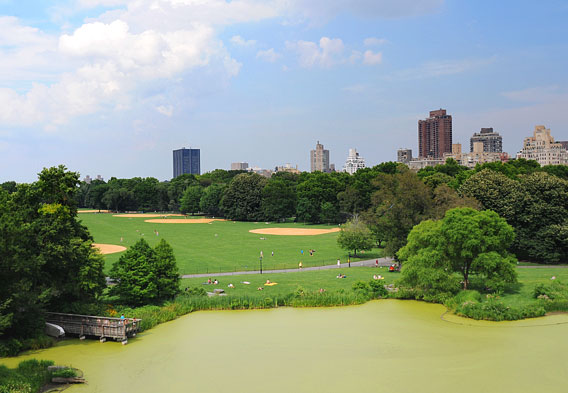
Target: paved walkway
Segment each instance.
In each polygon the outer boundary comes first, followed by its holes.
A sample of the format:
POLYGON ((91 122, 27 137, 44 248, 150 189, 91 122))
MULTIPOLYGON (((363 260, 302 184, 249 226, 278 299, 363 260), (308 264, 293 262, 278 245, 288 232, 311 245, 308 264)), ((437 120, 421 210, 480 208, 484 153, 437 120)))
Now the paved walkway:
MULTIPOLYGON (((348 263, 342 263, 338 266, 337 264, 331 265, 312 267, 308 267, 292 269, 263 270, 263 274, 286 273, 306 271, 325 270, 329 269, 346 268, 350 267, 348 263)), ((258 270, 253 271, 230 272, 216 273, 194 274, 182 275, 182 278, 193 278, 214 277, 238 275, 259 274, 258 270)), ((351 267, 369 266, 375 266, 376 262, 376 259, 352 262, 350 263, 351 267)), ((385 257, 385 258, 378 258, 379 266, 390 266, 393 262, 392 258, 385 257)))

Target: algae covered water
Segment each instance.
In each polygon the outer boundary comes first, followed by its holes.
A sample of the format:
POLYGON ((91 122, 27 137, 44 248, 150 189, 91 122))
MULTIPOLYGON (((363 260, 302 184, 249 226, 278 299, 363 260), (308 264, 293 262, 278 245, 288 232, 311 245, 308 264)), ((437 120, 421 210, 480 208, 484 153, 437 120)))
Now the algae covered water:
POLYGON ((557 315, 524 321, 499 323, 481 322, 444 315, 443 306, 410 301, 373 301, 361 306, 334 308, 312 308, 304 309, 284 308, 267 310, 198 312, 159 326, 132 339, 127 346, 112 342, 68 340, 53 348, 0 361, 11 366, 28 357, 46 359, 83 369, 88 385, 72 387, 68 392, 194 392, 198 393, 228 391, 237 392, 451 392, 566 392, 568 378, 568 315, 557 315))

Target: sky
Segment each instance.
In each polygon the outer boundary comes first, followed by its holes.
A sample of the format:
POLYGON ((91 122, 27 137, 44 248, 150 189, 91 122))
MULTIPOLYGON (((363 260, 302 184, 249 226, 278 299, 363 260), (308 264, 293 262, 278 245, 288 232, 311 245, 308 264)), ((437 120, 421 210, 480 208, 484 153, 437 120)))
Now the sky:
POLYGON ((287 163, 309 171, 309 152, 319 140, 330 152, 330 161, 341 169, 351 147, 356 149, 370 166, 386 161, 395 161, 397 148, 411 148, 417 153, 417 121, 428 117, 429 111, 444 107, 453 118, 453 140, 468 150, 470 136, 484 127, 492 127, 503 136, 503 150, 515 156, 536 125, 545 124, 556 140, 568 140, 568 0, 479 0, 113 0, 0 0, 0 181, 33 182, 42 168, 62 164, 79 174, 109 178, 153 177, 168 181, 172 176, 172 150, 184 147, 201 148, 201 173, 218 168, 229 169, 231 162, 247 161, 250 165, 269 169, 287 163))

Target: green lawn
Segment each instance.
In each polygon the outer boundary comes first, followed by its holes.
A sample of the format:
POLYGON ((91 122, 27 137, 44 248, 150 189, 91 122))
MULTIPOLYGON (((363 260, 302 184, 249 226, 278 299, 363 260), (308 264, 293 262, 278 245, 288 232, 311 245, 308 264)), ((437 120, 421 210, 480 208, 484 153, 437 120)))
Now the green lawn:
MULTIPOLYGON (((144 218, 134 218, 114 217, 110 214, 82 213, 78 217, 87 227, 97 243, 104 243, 131 246, 143 236, 153 247, 162 237, 173 247, 181 274, 258 270, 260 251, 264 251, 263 269, 295 268, 301 260, 304 267, 333 264, 339 257, 343 262, 347 261, 347 252, 339 248, 336 241, 337 233, 312 236, 281 236, 252 234, 248 230, 272 227, 324 228, 333 228, 326 225, 308 225, 293 223, 257 223, 226 221, 218 221, 207 224, 166 224, 146 223, 144 218), (316 250, 312 257, 308 252, 309 248, 316 250), (304 250, 303 256, 299 250, 304 250)), ((105 263, 107 272, 122 253, 105 255, 105 263)), ((382 256, 381 250, 377 249, 362 255, 366 260, 382 256)))
POLYGON ((519 284, 510 292, 503 294, 502 298, 505 303, 510 306, 522 306, 534 302, 533 291, 535 286, 540 283, 549 284, 553 276, 564 283, 568 283, 568 268, 517 268, 519 284))
MULTIPOLYGON (((362 267, 348 268, 288 273, 223 276, 217 277, 213 274, 211 278, 217 278, 220 285, 203 285, 207 278, 195 278, 182 280, 181 288, 192 287, 202 287, 208 291, 218 288, 224 289, 227 294, 244 295, 258 292, 258 287, 262 286, 267 296, 288 294, 294 291, 299 286, 308 291, 316 291, 322 288, 329 292, 341 289, 347 291, 352 289, 352 285, 355 281, 362 280, 367 282, 372 279, 374 274, 380 274, 386 278, 381 281, 385 284, 391 284, 399 277, 399 273, 389 273, 386 268, 362 267), (278 284, 274 286, 264 286, 267 279, 278 284), (335 278, 340 271, 348 277, 344 279, 335 278), (234 284, 235 288, 231 289, 226 286, 230 283, 234 284), (241 284, 242 281, 249 281, 250 285, 241 284)), ((536 301, 532 296, 535 285, 539 283, 550 283, 552 275, 563 282, 568 282, 568 268, 517 268, 519 283, 513 290, 503 294, 502 299, 508 306, 522 306, 536 301)))
POLYGON ((399 277, 399 273, 389 273, 387 268, 363 267, 354 267, 350 268, 331 269, 312 271, 303 271, 286 273, 237 275, 216 277, 212 274, 211 278, 219 281, 219 285, 205 285, 207 278, 200 278, 182 279, 181 288, 192 287, 202 287, 209 292, 216 288, 223 288, 227 294, 243 295, 258 292, 258 287, 263 287, 263 293, 268 296, 277 295, 284 295, 295 291, 299 285, 306 291, 317 291, 321 288, 331 292, 340 290, 351 291, 353 283, 359 280, 368 281, 372 279, 375 274, 381 275, 386 278, 380 281, 385 284, 393 283, 395 279, 399 277), (264 285, 268 279, 279 284, 272 286, 264 285), (347 277, 339 280, 337 276, 341 272, 347 277), (227 287, 230 282, 236 287, 232 289, 227 287), (249 285, 241 283, 248 280, 249 285))

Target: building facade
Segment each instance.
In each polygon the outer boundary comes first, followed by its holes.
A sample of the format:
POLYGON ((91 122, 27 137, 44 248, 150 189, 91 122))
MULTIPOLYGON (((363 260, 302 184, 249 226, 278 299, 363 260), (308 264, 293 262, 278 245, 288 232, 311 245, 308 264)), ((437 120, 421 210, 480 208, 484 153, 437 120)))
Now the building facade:
POLYGON ((413 159, 412 154, 412 150, 407 148, 399 148, 397 152, 397 162, 407 164, 413 159))
POLYGON ((468 153, 462 152, 462 146, 458 143, 452 145, 452 153, 446 153, 444 156, 445 159, 450 158, 456 160, 458 164, 473 169, 478 164, 482 164, 492 162, 506 162, 509 158, 508 154, 503 152, 489 152, 485 151, 485 144, 481 140, 473 143, 473 151, 468 153))
POLYGON ((274 172, 287 172, 296 174, 300 174, 301 173, 299 169, 297 164, 294 168, 290 163, 286 163, 285 165, 280 166, 276 166, 274 172))
POLYGON ((324 149, 324 146, 317 141, 315 150, 310 150, 310 166, 311 172, 319 171, 328 173, 331 172, 330 165, 330 159, 329 150, 324 149))
POLYGON ((474 152, 474 143, 479 142, 483 143, 483 152, 502 153, 502 137, 496 132, 494 132, 493 128, 481 128, 480 133, 474 133, 470 140, 470 152, 474 152))
POLYGON ((350 174, 354 174, 359 169, 365 168, 365 162, 364 158, 360 156, 356 149, 349 149, 349 153, 344 166, 344 171, 350 174))
POLYGON ((231 170, 247 170, 249 166, 249 164, 245 162, 237 162, 235 163, 231 163, 231 170))
POLYGON ((451 153, 452 149, 452 119, 451 115, 447 115, 446 110, 440 108, 439 110, 431 111, 428 119, 418 121, 418 135, 419 157, 424 158, 442 158, 445 153, 451 153))
POLYGON ((537 161, 541 165, 568 165, 568 152, 562 143, 555 142, 553 137, 551 136, 550 129, 546 129, 544 125, 536 125, 535 129, 532 137, 525 138, 523 144, 523 149, 518 153, 517 157, 537 161))
POLYGON ((200 175, 200 149, 191 149, 181 148, 183 149, 173 150, 173 178, 177 177, 183 174, 191 174, 200 175))

